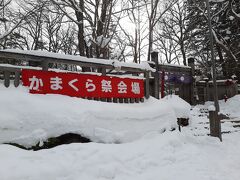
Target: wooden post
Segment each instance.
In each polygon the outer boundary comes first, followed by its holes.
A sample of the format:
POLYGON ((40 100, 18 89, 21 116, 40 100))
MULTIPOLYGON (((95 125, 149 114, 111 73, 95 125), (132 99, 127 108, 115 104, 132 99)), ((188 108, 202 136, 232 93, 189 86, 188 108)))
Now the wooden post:
POLYGON ((139 103, 140 101, 140 99, 139 98, 135 98, 135 103, 139 103))
POLYGON ((106 76, 106 69, 105 68, 101 68, 101 72, 103 76, 106 76))
POLYGON ((100 101, 100 98, 96 97, 92 98, 96 101, 100 101))
POLYGON ((217 88, 216 75, 217 77, 216 72, 216 61, 214 51, 214 43, 212 23, 211 18, 212 20, 210 9, 210 5, 209 0, 206 0, 207 13, 208 17, 208 23, 209 33, 210 47, 211 53, 211 57, 212 69, 211 67, 213 78, 213 92, 214 104, 217 112, 219 112, 220 108, 219 109, 218 94, 217 88))
POLYGON ((155 68, 156 72, 154 72, 154 97, 158 99, 159 99, 159 67, 158 56, 158 52, 152 52, 151 55, 151 59, 155 64, 155 68))
POLYGON ((123 98, 119 98, 119 103, 124 103, 124 99, 123 98))
POLYGON ((118 103, 118 98, 113 98, 113 103, 118 103))
POLYGON ((145 97, 147 100, 150 96, 150 86, 149 75, 149 71, 147 71, 144 73, 145 81, 145 97))
POLYGON ((206 89, 207 101, 210 101, 210 97, 209 92, 210 94, 209 89, 209 83, 207 79, 206 85, 206 89))
POLYGON ((41 64, 43 72, 44 71, 48 71, 48 61, 46 60, 47 61, 42 61, 41 64))
POLYGON ((5 87, 9 87, 10 85, 10 72, 8 71, 4 71, 4 83, 5 87))
POLYGON ((21 72, 17 71, 15 73, 14 86, 17 87, 19 86, 20 82, 20 73, 21 72))
POLYGON ((100 101, 105 102, 107 102, 107 98, 100 98, 100 101))
POLYGON ((113 102, 113 99, 111 98, 107 98, 107 102, 113 102))
POLYGON ((164 98, 165 94, 164 95, 165 87, 165 72, 166 71, 162 70, 161 81, 161 98, 164 98))
POLYGON ((130 103, 134 103, 135 101, 135 99, 134 98, 130 98, 130 103))
POLYGON ((196 96, 196 90, 195 79, 194 75, 195 77, 195 69, 194 58, 189 58, 188 61, 188 66, 192 67, 191 68, 191 74, 192 80, 190 93, 191 99, 191 105, 195 105, 196 103, 195 94, 196 96))
POLYGON ((218 112, 216 110, 212 109, 210 109, 209 112, 210 128, 210 136, 217 137, 221 140, 219 141, 222 141, 221 126, 220 117, 219 119, 218 112))

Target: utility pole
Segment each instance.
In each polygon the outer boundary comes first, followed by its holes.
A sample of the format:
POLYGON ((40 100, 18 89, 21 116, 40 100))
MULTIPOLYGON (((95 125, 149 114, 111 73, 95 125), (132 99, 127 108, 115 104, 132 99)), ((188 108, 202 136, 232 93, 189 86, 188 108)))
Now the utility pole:
POLYGON ((209 34, 210 42, 211 58, 212 64, 213 82, 213 89, 214 103, 215 109, 213 109, 209 111, 210 127, 210 135, 212 136, 219 137, 219 138, 222 142, 221 129, 221 123, 218 115, 219 109, 218 96, 216 78, 216 64, 214 54, 213 36, 211 18, 210 11, 210 7, 209 0, 206 0, 207 10, 208 18, 209 34))
MULTIPOLYGON (((2 10, 3 15, 4 27, 4 31, 7 32, 7 26, 5 16, 5 0, 2 1, 2 7, 3 5, 2 10)), ((6 49, 7 38, 4 38, 4 47, 2 48, 6 49)))
POLYGON ((138 25, 137 29, 138 27, 138 58, 139 58, 138 62, 140 65, 141 61, 141 36, 140 25, 141 21, 140 14, 140 0, 138 0, 138 9, 137 7, 138 15, 138 22, 136 23, 138 23, 137 27, 138 25))

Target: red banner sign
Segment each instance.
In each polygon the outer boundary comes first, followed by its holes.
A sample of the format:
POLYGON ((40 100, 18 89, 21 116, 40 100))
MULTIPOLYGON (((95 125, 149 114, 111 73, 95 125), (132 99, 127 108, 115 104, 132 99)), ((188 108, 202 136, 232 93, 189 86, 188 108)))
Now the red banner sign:
POLYGON ((71 96, 75 97, 108 98, 144 98, 144 81, 140 79, 122 78, 107 76, 102 76, 85 74, 69 73, 62 73, 49 71, 27 70, 22 70, 22 81, 24 86, 28 86, 30 93, 41 94, 59 94, 71 96))

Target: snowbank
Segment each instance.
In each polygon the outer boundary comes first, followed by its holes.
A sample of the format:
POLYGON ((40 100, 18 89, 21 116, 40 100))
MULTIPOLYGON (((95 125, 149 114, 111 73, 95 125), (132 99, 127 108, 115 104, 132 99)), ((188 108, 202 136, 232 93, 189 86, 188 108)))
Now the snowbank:
MULTIPOLYGON (((227 115, 231 118, 235 118, 240 117, 240 95, 234 95, 236 96, 229 98, 225 103, 225 100, 219 100, 220 112, 221 113, 227 115)), ((204 104, 205 108, 210 106, 214 106, 214 102, 212 101, 208 101, 204 104)))
POLYGON ((154 180, 158 179, 169 180, 239 180, 240 174, 239 170, 240 166, 240 157, 239 153, 240 143, 239 141, 234 142, 237 136, 233 134, 227 135, 224 142, 220 143, 216 138, 193 136, 191 134, 182 132, 183 133, 176 132, 168 132, 161 135, 157 134, 153 135, 149 138, 142 139, 131 143, 121 144, 99 144, 95 143, 81 144, 73 144, 60 146, 52 149, 39 151, 35 152, 22 150, 8 145, 0 145, 0 169, 1 179, 8 180, 24 180, 28 179, 35 180, 51 180, 55 179, 68 180, 74 180, 78 179, 89 180, 131 180, 135 179, 140 180, 154 180))
MULTIPOLYGON (((239 180, 240 174, 240 153, 239 128, 229 129, 229 124, 222 123, 223 130, 227 131, 232 130, 230 134, 223 134, 223 142, 209 136, 208 112, 200 111, 206 109, 207 105, 199 105, 193 108, 189 117, 194 120, 188 127, 184 127, 181 133, 177 131, 161 133, 158 132, 163 126, 170 127, 170 118, 176 118, 174 113, 168 104, 177 105, 180 109, 179 97, 168 97, 163 101, 151 99, 145 103, 124 105, 89 101, 70 97, 51 95, 32 95, 27 93, 25 89, 4 89, 0 87, 0 97, 1 101, 0 114, 0 137, 16 140, 21 140, 35 138, 50 136, 50 129, 55 134, 70 130, 87 133, 98 140, 102 138, 107 129, 106 137, 113 137, 112 132, 119 132, 116 136, 121 140, 125 140, 129 143, 115 144, 107 144, 95 143, 62 145, 52 149, 37 151, 27 151, 8 145, 0 145, 0 172, 2 180, 56 180, 73 180, 77 179, 90 180, 107 180, 111 179, 118 180, 154 180, 158 179, 169 180, 239 180), (94 134, 95 128, 103 125, 98 133, 94 134), (135 137, 135 141, 129 142, 133 137, 135 137), (94 127, 89 129, 90 125, 94 127)), ((239 96, 235 96, 226 103, 220 100, 220 108, 228 113, 232 112, 240 118, 240 114, 235 111, 239 108, 239 96)))
POLYGON ((171 106, 174 110, 175 114, 177 118, 189 118, 190 114, 190 110, 191 108, 190 104, 183 100, 183 99, 176 95, 168 95, 163 98, 163 102, 164 101, 170 105, 168 106, 171 106))
POLYGON ((225 114, 229 114, 231 118, 239 117, 240 115, 240 95, 237 95, 233 97, 228 99, 226 103, 224 100, 219 101, 220 107, 220 112, 224 113, 225 114))
POLYGON ((7 49, 3 50, 0 50, 0 52, 11 53, 15 53, 23 55, 30 55, 42 57, 46 57, 58 59, 62 59, 72 61, 77 61, 89 63, 96 63, 113 66, 116 68, 124 67, 137 68, 142 69, 140 70, 145 70, 153 72, 155 72, 155 69, 151 68, 148 63, 139 63, 141 64, 126 62, 121 62, 117 60, 110 60, 93 58, 89 58, 82 56, 72 55, 68 55, 59 53, 55 53, 46 51, 38 50, 29 50, 11 49, 7 49))
POLYGON ((50 137, 54 137, 70 132, 79 134, 88 138, 95 142, 114 143, 119 143, 130 142, 141 138, 152 132, 161 132, 176 126, 176 117, 171 107, 165 102, 151 98, 144 103, 134 104, 119 104, 100 102, 87 100, 65 96, 57 95, 43 95, 29 94, 24 87, 14 88, 15 87, 5 88, 0 83, 0 97, 1 101, 0 106, 0 143, 9 142, 13 142, 21 144, 28 147, 34 145, 38 142, 44 141, 50 137))

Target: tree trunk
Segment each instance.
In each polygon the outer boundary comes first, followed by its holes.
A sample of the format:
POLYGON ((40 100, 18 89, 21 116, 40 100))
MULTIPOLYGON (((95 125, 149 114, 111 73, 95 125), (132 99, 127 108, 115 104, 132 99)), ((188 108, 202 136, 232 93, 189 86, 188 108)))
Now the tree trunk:
POLYGON ((153 46, 153 28, 150 20, 149 25, 149 39, 148 54, 148 59, 146 60, 150 61, 151 60, 150 57, 151 59, 151 54, 153 46))
POLYGON ((136 26, 135 28, 135 37, 134 50, 134 62, 137 63, 138 63, 138 32, 136 26))
MULTIPOLYGON (((109 0, 106 0, 102 2, 101 15, 100 19, 98 20, 97 27, 97 38, 102 36, 102 40, 104 40, 104 32, 103 34, 104 29, 104 25, 106 21, 107 12, 107 8, 109 4, 109 0)), ((105 57, 107 53, 105 52, 105 48, 103 48, 101 47, 102 43, 101 45, 102 42, 97 42, 101 44, 97 44, 96 51, 97 58, 99 58, 101 55, 102 53, 105 57)))
POLYGON ((187 64, 186 61, 187 63, 186 58, 186 54, 184 46, 184 44, 182 41, 180 45, 181 47, 181 51, 183 59, 183 63, 186 67, 187 64))
POLYGON ((225 64, 221 49, 218 45, 216 46, 218 54, 220 61, 221 66, 222 68, 223 76, 226 77, 227 77, 227 75, 226 64, 225 64))
MULTIPOLYGON (((84 32, 83 14, 82 12, 76 11, 75 12, 75 13, 77 20, 80 24, 78 24, 78 46, 79 52, 81 56, 85 56, 85 47, 84 32)), ((84 6, 84 0, 79 0, 79 7, 83 12, 84 6)))

